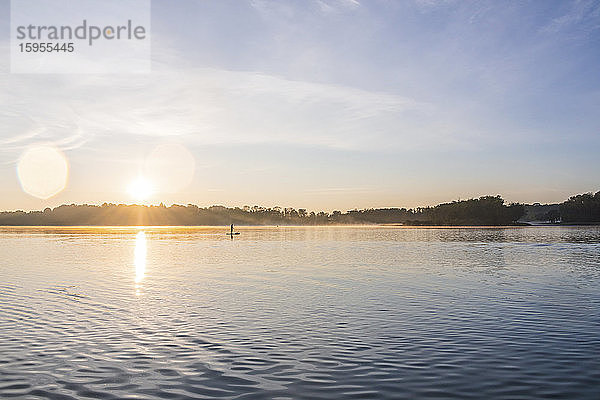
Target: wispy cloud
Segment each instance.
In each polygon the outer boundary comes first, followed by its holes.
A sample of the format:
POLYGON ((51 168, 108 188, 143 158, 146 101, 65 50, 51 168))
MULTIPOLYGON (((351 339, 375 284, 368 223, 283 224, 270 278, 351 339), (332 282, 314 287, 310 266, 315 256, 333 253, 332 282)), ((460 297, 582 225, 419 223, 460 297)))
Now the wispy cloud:
POLYGON ((458 2, 455 0, 413 0, 417 8, 422 11, 429 11, 452 4, 458 2))
POLYGON ((341 86, 290 80, 265 74, 214 69, 190 69, 186 70, 157 72, 149 76, 72 76, 68 78, 58 76, 20 77, 0 77, 11 90, 0 102, 0 135, 6 144, 25 146, 34 141, 44 140, 66 148, 73 148, 95 138, 120 136, 183 137, 188 142, 200 144, 282 143, 364 150, 395 147, 414 147, 430 145, 443 136, 430 120, 434 109, 432 105, 401 96, 341 86), (416 130, 421 133, 415 138, 416 130))
MULTIPOLYGON (((154 73, 148 76, 90 75, 69 76, 53 75, 0 75, 0 83, 5 90, 0 98, 0 139, 5 151, 17 150, 39 141, 50 142, 67 150, 92 142, 97 150, 99 141, 109 137, 130 144, 142 137, 177 138, 189 144, 231 144, 278 143, 339 149, 374 151, 391 151, 472 149, 509 138, 518 143, 528 128, 507 130, 502 118, 482 116, 487 99, 480 94, 478 98, 464 97, 463 90, 435 96, 415 97, 395 88, 387 92, 364 89, 369 86, 358 81, 357 87, 290 79, 271 73, 214 68, 197 68, 188 58, 157 42, 154 48, 154 73)), ((511 97, 530 77, 523 68, 531 52, 513 48, 505 57, 492 55, 471 65, 465 49, 483 45, 474 39, 463 43, 459 35, 441 45, 427 58, 427 47, 415 54, 406 53, 406 65, 420 56, 430 64, 414 70, 401 65, 406 82, 415 80, 415 86, 450 87, 457 81, 464 81, 467 87, 479 84, 493 96, 511 97)), ((290 2, 253 0, 249 3, 260 12, 291 19, 303 9, 290 2)), ((555 28, 597 17, 599 7, 591 2, 574 2, 570 12, 555 22, 555 28)), ((313 9, 350 10, 367 7, 354 0, 320 0, 311 2, 313 9)), ((484 3, 472 9, 459 19, 472 22, 483 15, 491 3, 484 3)), ((450 3, 416 0, 416 7, 441 7, 450 3)), ((299 44, 297 55, 307 47, 299 44)), ((388 73, 388 78, 401 74, 388 73)))
POLYGON ((600 3, 593 0, 579 0, 566 4, 566 11, 560 16, 553 19, 539 30, 544 33, 554 33, 563 32, 567 30, 571 30, 582 31, 586 33, 600 29, 600 3))
POLYGON ((318 11, 325 15, 330 14, 353 11, 359 8, 362 4, 357 0, 310 0, 300 9, 291 2, 274 0, 250 0, 250 5, 265 17, 290 18, 296 16, 301 9, 308 9, 318 11))
POLYGON ((343 12, 355 10, 361 6, 360 2, 356 0, 317 0, 316 2, 322 12, 326 14, 333 13, 343 12))

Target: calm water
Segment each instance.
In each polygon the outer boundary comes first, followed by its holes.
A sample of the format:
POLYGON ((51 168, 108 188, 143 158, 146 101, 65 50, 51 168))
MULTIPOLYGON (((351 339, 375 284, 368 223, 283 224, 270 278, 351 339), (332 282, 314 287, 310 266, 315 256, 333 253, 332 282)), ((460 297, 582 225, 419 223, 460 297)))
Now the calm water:
POLYGON ((565 227, 428 229, 345 227, 317 228, 241 228, 242 234, 233 240, 224 234, 228 228, 0 228, 0 397, 68 399, 75 398, 234 398, 239 399, 412 398, 600 398, 600 227, 565 227))

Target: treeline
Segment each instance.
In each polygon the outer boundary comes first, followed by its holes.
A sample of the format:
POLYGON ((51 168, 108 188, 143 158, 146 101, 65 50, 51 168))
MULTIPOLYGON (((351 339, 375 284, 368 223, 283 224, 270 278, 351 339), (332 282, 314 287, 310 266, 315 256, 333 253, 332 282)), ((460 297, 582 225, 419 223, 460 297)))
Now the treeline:
POLYGON ((29 211, 0 212, 0 225, 36 225, 59 226, 94 225, 117 226, 142 225, 150 226, 171 225, 193 226, 198 225, 228 225, 232 223, 238 225, 316 225, 339 224, 396 224, 419 225, 513 225, 525 212, 522 204, 504 204, 504 200, 499 196, 485 196, 480 198, 441 204, 436 206, 412 209, 400 208, 392 208, 325 212, 310 212, 305 209, 283 208, 279 207, 267 208, 258 206, 229 208, 221 206, 214 206, 203 208, 193 205, 152 206, 115 204, 91 205, 63 205, 53 209, 47 208, 42 211, 29 211))
POLYGON ((582 194, 570 197, 568 200, 560 204, 559 209, 559 214, 560 220, 564 223, 600 223, 600 190, 594 194, 590 193, 582 194))

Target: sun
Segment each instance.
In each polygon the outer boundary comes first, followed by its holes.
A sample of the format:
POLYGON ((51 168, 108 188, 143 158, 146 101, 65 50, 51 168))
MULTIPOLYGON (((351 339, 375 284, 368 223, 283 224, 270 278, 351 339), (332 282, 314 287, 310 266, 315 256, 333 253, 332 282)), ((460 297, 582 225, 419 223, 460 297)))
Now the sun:
POLYGON ((146 200, 154 193, 154 187, 152 182, 143 177, 139 177, 128 185, 128 192, 134 199, 139 201, 146 200))

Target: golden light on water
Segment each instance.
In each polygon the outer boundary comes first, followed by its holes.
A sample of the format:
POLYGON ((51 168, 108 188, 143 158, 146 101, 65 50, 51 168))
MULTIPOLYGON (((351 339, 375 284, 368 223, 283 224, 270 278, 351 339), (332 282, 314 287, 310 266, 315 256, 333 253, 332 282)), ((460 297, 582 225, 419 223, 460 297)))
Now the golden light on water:
POLYGON ((134 256, 135 274, 136 294, 139 294, 139 283, 144 279, 146 268, 147 247, 146 244, 146 236, 144 231, 139 231, 136 236, 136 240, 134 256))
POLYGON ((68 164, 64 155, 57 149, 51 146, 34 146, 25 151, 18 163, 17 172, 21 186, 24 191, 32 196, 42 199, 47 199, 61 192, 66 186, 68 175, 68 164))

